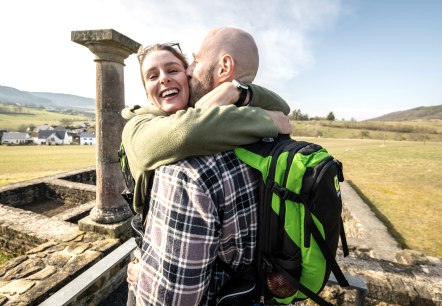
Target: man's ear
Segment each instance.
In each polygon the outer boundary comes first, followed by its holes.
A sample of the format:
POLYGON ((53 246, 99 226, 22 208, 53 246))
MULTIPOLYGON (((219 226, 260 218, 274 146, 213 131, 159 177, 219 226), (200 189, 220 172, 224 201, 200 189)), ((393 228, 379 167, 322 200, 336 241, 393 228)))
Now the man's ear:
POLYGON ((235 64, 233 59, 231 55, 230 54, 226 54, 221 57, 221 58, 219 62, 219 68, 218 66, 217 76, 220 84, 221 83, 226 81, 230 81, 233 79, 234 73, 235 64))

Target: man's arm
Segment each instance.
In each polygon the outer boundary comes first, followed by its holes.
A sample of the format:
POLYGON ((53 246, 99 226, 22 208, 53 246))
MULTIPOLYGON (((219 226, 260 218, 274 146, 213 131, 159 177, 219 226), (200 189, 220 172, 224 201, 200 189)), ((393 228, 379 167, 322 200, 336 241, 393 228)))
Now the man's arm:
POLYGON ((193 174, 188 174, 176 165, 161 166, 156 172, 152 192, 152 198, 143 241, 143 249, 141 261, 141 269, 137 285, 137 305, 198 305, 203 299, 207 299, 207 289, 210 283, 212 264, 216 257, 217 248, 219 241, 219 221, 215 206, 210 196, 195 182, 196 178, 189 177, 193 174))
POLYGON ((250 84, 249 87, 252 97, 249 105, 252 106, 259 107, 266 110, 275 111, 280 111, 287 115, 289 114, 290 108, 286 101, 278 95, 272 91, 258 85, 254 84, 250 84))
MULTIPOLYGON (((270 90, 255 84, 248 84, 249 89, 244 105, 248 105, 262 108, 263 109, 271 111, 279 111, 287 115, 290 113, 290 106, 277 94, 270 90)), ((239 89, 231 82, 224 82, 201 98, 195 105, 196 108, 208 108, 216 106, 231 105, 238 101, 239 97, 239 89)))

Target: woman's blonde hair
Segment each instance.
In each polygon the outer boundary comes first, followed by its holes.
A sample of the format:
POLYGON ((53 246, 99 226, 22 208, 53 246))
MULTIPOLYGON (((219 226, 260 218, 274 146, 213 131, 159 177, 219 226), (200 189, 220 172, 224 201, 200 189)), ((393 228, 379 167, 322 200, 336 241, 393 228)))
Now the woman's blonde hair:
POLYGON ((189 65, 188 60, 182 52, 179 43, 175 42, 171 42, 167 43, 157 43, 157 44, 145 47, 141 45, 138 50, 137 57, 139 61, 140 66, 140 70, 143 86, 145 88, 145 82, 142 70, 142 65, 146 56, 150 53, 154 51, 167 51, 171 53, 182 62, 184 69, 186 69, 189 65))

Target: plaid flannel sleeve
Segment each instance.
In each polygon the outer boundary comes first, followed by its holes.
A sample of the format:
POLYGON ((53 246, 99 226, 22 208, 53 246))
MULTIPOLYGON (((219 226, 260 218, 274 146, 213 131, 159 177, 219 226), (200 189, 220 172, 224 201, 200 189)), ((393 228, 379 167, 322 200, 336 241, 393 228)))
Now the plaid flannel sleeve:
POLYGON ((220 226, 216 209, 210 194, 202 188, 179 167, 171 165, 158 168, 151 193, 151 205, 147 219, 145 235, 143 241, 141 263, 142 267, 137 284, 137 305, 204 305, 207 301, 207 291, 211 278, 211 266, 216 257, 219 238, 219 230, 220 226))

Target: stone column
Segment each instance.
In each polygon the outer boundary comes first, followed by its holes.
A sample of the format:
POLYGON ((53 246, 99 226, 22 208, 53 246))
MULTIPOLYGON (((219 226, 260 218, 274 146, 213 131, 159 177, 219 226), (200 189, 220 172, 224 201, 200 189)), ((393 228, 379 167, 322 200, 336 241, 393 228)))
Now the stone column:
POLYGON ((97 148, 96 159, 96 176, 97 180, 96 205, 92 210, 90 215, 93 221, 104 224, 116 223, 127 219, 132 216, 129 206, 122 197, 121 193, 124 188, 124 182, 118 161, 117 152, 121 142, 121 135, 124 124, 124 120, 120 113, 124 106, 124 61, 129 55, 136 53, 140 44, 112 29, 103 30, 71 31, 71 40, 86 47, 95 55, 96 69, 96 141, 97 148))

